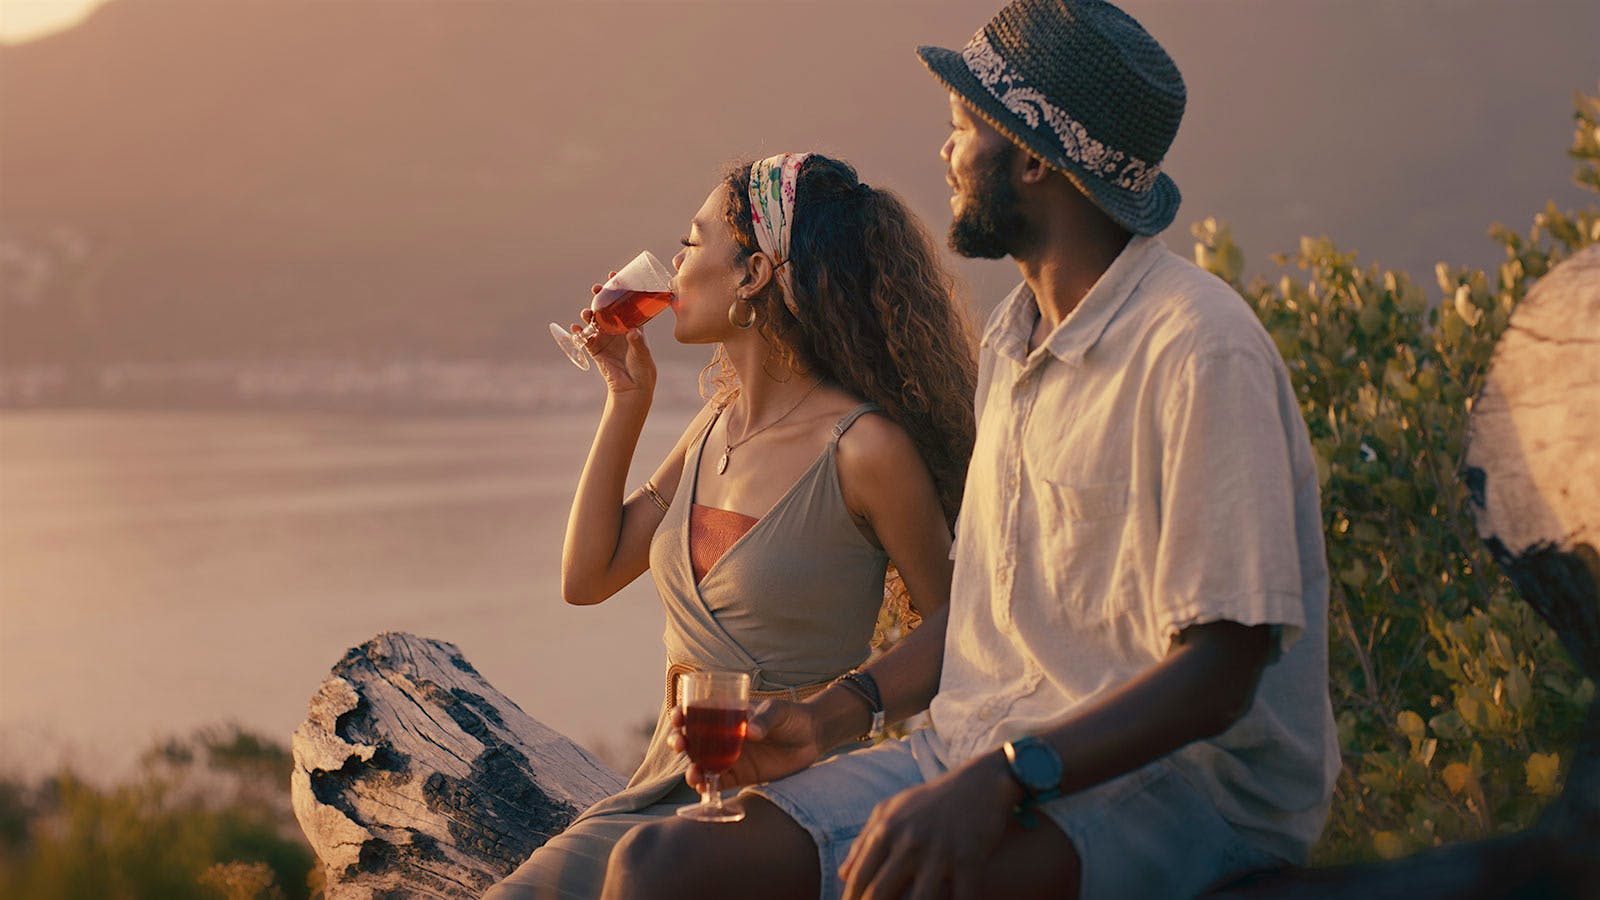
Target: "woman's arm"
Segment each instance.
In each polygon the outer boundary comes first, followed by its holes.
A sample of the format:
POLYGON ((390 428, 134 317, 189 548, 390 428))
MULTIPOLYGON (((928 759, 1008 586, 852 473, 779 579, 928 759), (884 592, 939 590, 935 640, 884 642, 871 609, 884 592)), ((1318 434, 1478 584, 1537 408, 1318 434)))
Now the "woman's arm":
MULTIPOLYGON (((590 348, 609 386, 606 404, 573 501, 563 546, 561 582, 563 599, 569 604, 590 605, 604 601, 648 569, 649 543, 665 512, 640 489, 624 499, 629 468, 652 401, 656 370, 641 332, 634 330, 623 339, 601 336, 592 341, 590 348)), ((709 404, 693 421, 652 477, 663 500, 670 504, 680 475, 687 446, 712 413, 709 404)))
MULTIPOLYGON (((952 577, 951 537, 933 477, 908 434, 884 416, 867 415, 839 439, 838 464, 841 487, 848 509, 864 518, 901 574, 913 607, 924 618, 921 625, 866 669, 878 684, 887 723, 900 721, 925 709, 938 689, 952 577)), ((871 718, 860 698, 848 689, 836 686, 819 693, 812 701, 822 723, 821 735, 824 751, 863 734, 871 718)))

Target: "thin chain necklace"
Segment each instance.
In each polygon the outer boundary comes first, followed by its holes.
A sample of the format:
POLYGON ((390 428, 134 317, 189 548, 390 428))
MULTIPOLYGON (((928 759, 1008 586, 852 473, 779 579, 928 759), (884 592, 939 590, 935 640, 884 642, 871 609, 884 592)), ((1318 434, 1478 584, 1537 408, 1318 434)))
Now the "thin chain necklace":
POLYGON ((731 452, 766 430, 782 421, 799 408, 817 387, 820 383, 820 378, 803 394, 797 402, 781 415, 772 421, 756 430, 748 433, 735 442, 729 442, 725 440, 725 449, 717 464, 717 471, 719 475, 724 474, 728 466, 731 452))

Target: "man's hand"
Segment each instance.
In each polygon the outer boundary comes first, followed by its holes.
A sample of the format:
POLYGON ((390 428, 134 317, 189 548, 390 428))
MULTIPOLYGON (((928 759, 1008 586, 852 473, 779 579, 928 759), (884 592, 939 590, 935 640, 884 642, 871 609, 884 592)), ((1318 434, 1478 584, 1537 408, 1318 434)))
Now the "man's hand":
POLYGON ((839 872, 845 881, 844 900, 909 897, 914 898, 952 897, 961 900, 978 897, 980 875, 1011 820, 1011 811, 1023 794, 998 753, 990 753, 927 784, 903 792, 877 805, 839 872))
MULTIPOLYGON (((724 788, 772 781, 806 768, 821 758, 820 727, 811 707, 806 704, 780 700, 766 700, 756 707, 749 718, 748 728, 740 755, 733 768, 721 776, 720 783, 724 788)), ((681 708, 674 708, 672 715, 672 731, 668 744, 678 752, 684 752, 683 719, 681 708)), ((704 781, 703 773, 692 764, 687 774, 688 783, 697 787, 704 781)))

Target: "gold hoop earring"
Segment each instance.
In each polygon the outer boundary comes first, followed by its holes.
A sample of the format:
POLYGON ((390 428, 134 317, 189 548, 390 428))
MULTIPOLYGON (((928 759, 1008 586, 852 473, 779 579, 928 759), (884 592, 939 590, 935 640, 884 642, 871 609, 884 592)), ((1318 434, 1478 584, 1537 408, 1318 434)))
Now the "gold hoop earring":
POLYGON ((728 321, 734 326, 741 329, 748 329, 755 324, 757 317, 757 312, 753 304, 749 304, 749 301, 736 299, 728 309, 728 321), (749 315, 742 321, 736 317, 737 309, 741 301, 749 305, 749 315))

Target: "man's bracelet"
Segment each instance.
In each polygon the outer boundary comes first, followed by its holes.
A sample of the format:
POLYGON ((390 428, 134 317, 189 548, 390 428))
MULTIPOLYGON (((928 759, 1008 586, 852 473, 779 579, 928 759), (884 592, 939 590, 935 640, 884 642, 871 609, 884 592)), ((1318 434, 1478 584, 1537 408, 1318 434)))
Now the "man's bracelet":
POLYGON ((858 669, 852 669, 834 681, 850 690, 866 702, 871 718, 869 730, 857 739, 863 742, 877 740, 882 737, 885 724, 885 712, 879 689, 873 676, 858 669))

